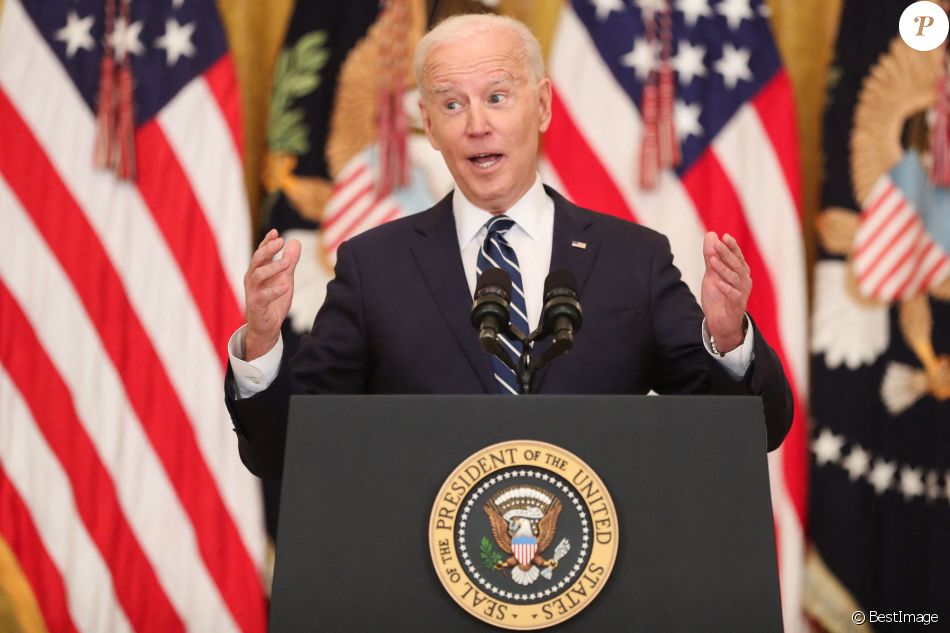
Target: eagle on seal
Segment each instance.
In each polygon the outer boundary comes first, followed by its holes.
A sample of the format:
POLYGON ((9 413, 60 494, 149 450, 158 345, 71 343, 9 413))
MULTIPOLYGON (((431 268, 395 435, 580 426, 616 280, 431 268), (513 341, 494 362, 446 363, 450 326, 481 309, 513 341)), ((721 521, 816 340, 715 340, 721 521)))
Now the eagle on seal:
POLYGON ((496 564, 496 570, 511 569, 511 577, 517 584, 526 585, 533 583, 540 574, 539 568, 557 568, 557 558, 545 559, 541 554, 549 548, 555 536, 558 517, 562 508, 560 500, 539 488, 531 486, 516 486, 500 491, 483 507, 490 523, 494 539, 501 550, 510 556, 496 564))

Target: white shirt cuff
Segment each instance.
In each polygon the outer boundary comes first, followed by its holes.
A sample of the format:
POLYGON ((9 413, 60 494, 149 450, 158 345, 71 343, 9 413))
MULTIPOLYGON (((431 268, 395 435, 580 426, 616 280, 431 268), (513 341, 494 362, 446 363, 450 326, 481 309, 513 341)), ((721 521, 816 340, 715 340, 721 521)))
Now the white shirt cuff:
POLYGON ((228 345, 229 360, 234 377, 235 394, 238 400, 250 397, 267 388, 276 378, 279 371, 283 348, 282 335, 275 344, 266 354, 251 361, 242 360, 245 355, 245 338, 247 325, 245 324, 235 332, 229 340, 228 345))
POLYGON ((711 337, 705 318, 702 323, 702 340, 708 352, 724 367, 731 377, 737 380, 744 377, 754 359, 754 338, 753 325, 746 314, 748 326, 745 337, 740 346, 722 356, 715 353, 712 348, 711 337))

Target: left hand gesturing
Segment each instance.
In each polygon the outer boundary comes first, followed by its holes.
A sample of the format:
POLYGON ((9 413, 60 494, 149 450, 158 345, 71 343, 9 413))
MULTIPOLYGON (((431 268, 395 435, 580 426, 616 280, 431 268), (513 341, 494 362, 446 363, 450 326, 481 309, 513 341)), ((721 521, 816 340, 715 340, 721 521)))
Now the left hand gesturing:
POLYGON ((715 341, 717 349, 722 353, 726 353, 738 347, 744 339, 743 325, 746 308, 752 285, 750 270, 735 239, 730 234, 724 234, 721 241, 715 232, 707 232, 704 237, 703 252, 705 263, 705 272, 701 287, 701 302, 708 329, 715 341))

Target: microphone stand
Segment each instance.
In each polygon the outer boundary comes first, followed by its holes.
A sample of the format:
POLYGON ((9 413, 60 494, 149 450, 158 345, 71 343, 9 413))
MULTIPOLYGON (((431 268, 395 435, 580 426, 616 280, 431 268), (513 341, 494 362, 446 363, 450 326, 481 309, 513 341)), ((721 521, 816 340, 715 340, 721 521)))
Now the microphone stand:
POLYGON ((510 357, 500 345, 491 353, 498 358, 516 374, 521 395, 532 395, 532 383, 535 374, 552 360, 570 350, 571 344, 567 341, 556 337, 552 343, 544 352, 536 364, 531 353, 533 344, 537 340, 544 337, 543 325, 539 327, 527 336, 515 325, 509 324, 507 333, 512 337, 522 343, 522 352, 516 366, 510 357))

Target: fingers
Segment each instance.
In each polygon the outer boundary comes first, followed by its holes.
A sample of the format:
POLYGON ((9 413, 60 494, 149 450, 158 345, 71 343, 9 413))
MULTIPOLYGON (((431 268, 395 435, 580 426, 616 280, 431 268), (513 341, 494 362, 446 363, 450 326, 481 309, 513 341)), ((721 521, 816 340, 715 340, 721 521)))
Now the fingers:
POLYGON ((725 234, 722 240, 718 240, 715 246, 716 256, 728 267, 744 278, 750 276, 750 270, 735 239, 730 234, 725 234))
POLYGON ((267 311, 270 304, 284 295, 291 289, 291 283, 282 274, 268 279, 260 283, 250 286, 246 294, 246 299, 248 314, 267 311))
POLYGON ((708 261, 708 266, 723 280, 727 283, 737 288, 742 286, 742 280, 737 272, 730 268, 717 256, 713 256, 708 261))
POLYGON ((704 256, 706 264, 706 275, 703 281, 705 288, 717 291, 725 301, 724 307, 729 314, 744 312, 752 287, 750 270, 734 237, 725 233, 721 239, 712 231, 704 236, 704 256))
POLYGON ((293 289, 293 272, 301 254, 301 243, 296 240, 290 240, 287 245, 274 229, 267 233, 254 254, 245 277, 245 291, 248 311, 265 309, 272 302, 293 289), (283 247, 281 257, 277 257, 283 247))
POLYGON ((285 244, 284 239, 279 236, 276 230, 272 229, 267 234, 253 255, 245 277, 246 284, 253 281, 259 282, 289 268, 292 273, 300 257, 301 245, 298 240, 291 240, 285 244), (280 253, 283 248, 283 252, 279 258, 274 258, 280 253))
POLYGON ((271 229, 266 235, 254 253, 252 257, 248 272, 250 273, 256 268, 267 263, 275 255, 280 251, 284 244, 284 239, 280 237, 275 229, 271 229))
POLYGON ((703 251, 704 257, 708 263, 709 258, 717 254, 724 259, 729 266, 737 269, 747 265, 743 254, 735 238, 727 233, 723 234, 721 241, 716 233, 711 231, 704 234, 703 251))
POLYGON ((262 302, 265 305, 284 295, 290 288, 289 284, 283 280, 277 280, 272 283, 262 286, 258 290, 258 295, 262 302))
MULTIPOLYGON (((743 270, 743 263, 744 263, 724 241, 719 240, 716 245, 716 254, 722 262, 732 269, 738 271, 743 270)), ((724 237, 732 237, 727 235, 724 237)))
POLYGON ((298 240, 292 239, 288 241, 283 253, 282 258, 288 260, 289 270, 290 274, 292 275, 299 260, 302 249, 301 243, 298 240))
POLYGON ((708 232, 704 235, 703 248, 703 255, 708 268, 710 258, 716 254, 716 245, 719 240, 718 235, 714 232, 708 232))
POLYGON ((271 229, 264 237, 259 245, 257 250, 255 251, 255 255, 263 248, 274 241, 281 239, 276 229, 271 229))
POLYGON ((251 281, 258 284, 262 283, 272 277, 282 272, 288 268, 291 262, 287 256, 279 259, 270 261, 270 263, 261 266, 255 269, 251 274, 251 281))
POLYGON ((738 314, 744 312, 745 307, 745 303, 742 291, 726 282, 721 279, 716 280, 716 286, 725 297, 733 304, 741 307, 741 309, 737 309, 738 314))
POLYGON ((256 288, 261 291, 257 293, 260 298, 270 301, 282 295, 292 287, 294 271, 300 258, 300 243, 296 240, 290 240, 279 259, 271 259, 269 263, 259 267, 250 274, 250 289, 256 288), (274 291, 278 287, 283 290, 274 291))
POLYGON ((746 262, 743 254, 736 239, 732 236, 728 234, 725 234, 723 240, 723 241, 729 248, 732 253, 744 264, 746 264, 746 262))

